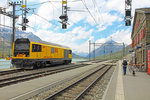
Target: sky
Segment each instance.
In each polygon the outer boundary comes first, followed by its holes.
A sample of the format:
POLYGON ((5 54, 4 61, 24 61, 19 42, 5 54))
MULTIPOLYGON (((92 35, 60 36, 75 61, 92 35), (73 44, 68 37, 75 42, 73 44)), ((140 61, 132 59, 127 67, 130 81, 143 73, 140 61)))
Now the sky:
MULTIPOLYGON (((89 39, 93 42, 99 43, 103 43, 111 39, 119 43, 123 43, 123 42, 127 45, 131 44, 131 35, 133 22, 131 26, 125 26, 124 18, 125 6, 125 0, 68 0, 68 6, 70 10, 69 12, 68 10, 68 22, 67 29, 62 29, 59 17, 62 13, 62 5, 61 0, 27 0, 27 8, 34 8, 34 11, 32 10, 31 9, 27 15, 28 20, 29 19, 28 27, 26 31, 27 32, 32 32, 43 40, 49 42, 55 43, 63 45, 70 47, 73 51, 73 52, 80 53, 88 53, 89 49, 89 39), (88 9, 87 11, 86 7, 84 5, 85 3, 88 9), (43 2, 47 2, 48 3, 43 3, 43 2), (88 12, 89 9, 90 13, 88 12)), ((132 0, 132 16, 134 19, 134 15, 135 9, 140 8, 149 7, 150 5, 150 0, 132 0)), ((7 11, 11 11, 12 8, 7 5, 7 0, 0 0, 1 4, 0 5, 2 7, 6 7, 7 11)), ((11 25, 11 20, 6 17, 4 18, 9 19, 4 22, 0 22, 7 25, 11 25)), ((17 18, 17 23, 21 23, 21 15, 18 20, 17 18)), ((18 1, 16 0, 8 0, 11 1, 18 1)), ((18 11, 21 8, 17 7, 18 11)), ((4 19, 3 17, 1 15, 1 19, 4 19)), ((16 26, 20 28, 21 30, 21 26, 16 26)))

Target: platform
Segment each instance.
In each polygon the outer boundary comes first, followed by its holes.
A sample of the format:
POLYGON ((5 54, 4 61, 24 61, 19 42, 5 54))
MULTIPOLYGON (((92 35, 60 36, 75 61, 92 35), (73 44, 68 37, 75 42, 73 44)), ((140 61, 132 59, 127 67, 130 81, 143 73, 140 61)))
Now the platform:
POLYGON ((110 82, 108 86, 107 87, 107 88, 103 97, 103 100, 150 100, 150 75, 149 75, 145 72, 136 72, 136 76, 133 76, 129 71, 127 67, 127 74, 125 75, 123 75, 121 63, 121 62, 120 60, 117 64, 117 66, 114 72, 110 82))

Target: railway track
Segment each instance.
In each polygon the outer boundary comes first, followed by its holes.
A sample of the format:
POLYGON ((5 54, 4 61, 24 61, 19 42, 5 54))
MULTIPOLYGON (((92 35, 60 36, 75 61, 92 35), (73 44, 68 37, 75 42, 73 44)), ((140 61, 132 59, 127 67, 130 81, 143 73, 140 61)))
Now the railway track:
MULTIPOLYGON (((16 69, 4 71, 0 71, 0 76, 9 75, 10 74, 22 72, 27 71, 25 72, 29 71, 27 72, 31 71, 35 71, 43 69, 46 70, 52 67, 50 66, 51 67, 46 67, 35 69, 16 69)), ((57 65, 53 65, 58 67, 60 66, 57 65)), ((62 66, 63 66, 63 65, 62 64, 62 66)), ((65 64, 65 66, 66 66, 66 65, 65 64)))
POLYGON ((105 65, 107 66, 104 66, 93 72, 87 76, 73 83, 65 88, 64 88, 59 91, 58 91, 44 99, 45 100, 81 100, 83 97, 92 86, 103 77, 106 72, 113 66, 111 65, 112 66, 105 65))
POLYGON ((23 74, 24 75, 19 75, 11 77, 0 79, 0 87, 2 87, 13 84, 20 82, 21 82, 33 79, 40 77, 42 77, 53 74, 60 72, 69 70, 77 68, 82 67, 89 65, 90 64, 79 64, 75 65, 70 65, 66 67, 61 67, 63 68, 58 67, 57 69, 53 69, 41 70, 43 71, 38 70, 37 73, 35 70, 32 74, 32 70, 31 72, 30 70, 31 73, 23 74))
POLYGON ((23 71, 22 69, 15 69, 13 70, 1 71, 0 72, 0 76, 11 74, 23 71))

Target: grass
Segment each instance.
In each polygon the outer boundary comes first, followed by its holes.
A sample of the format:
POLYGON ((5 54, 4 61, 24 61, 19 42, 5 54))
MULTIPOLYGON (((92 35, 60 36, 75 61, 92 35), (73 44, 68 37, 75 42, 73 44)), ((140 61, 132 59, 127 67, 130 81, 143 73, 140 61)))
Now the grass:
MULTIPOLYGON (((129 52, 129 51, 131 48, 129 44, 126 48, 125 46, 125 49, 124 56, 123 55, 123 50, 109 54, 104 55, 96 57, 95 59, 98 60, 106 60, 119 59, 124 59, 122 58, 130 53, 129 52)), ((90 58, 93 59, 95 58, 90 58)))
POLYGON ((10 56, 11 52, 11 47, 9 42, 5 42, 3 43, 1 40, 0 43, 0 58, 5 58, 6 56, 10 56), (4 46, 2 45, 4 44, 4 46))

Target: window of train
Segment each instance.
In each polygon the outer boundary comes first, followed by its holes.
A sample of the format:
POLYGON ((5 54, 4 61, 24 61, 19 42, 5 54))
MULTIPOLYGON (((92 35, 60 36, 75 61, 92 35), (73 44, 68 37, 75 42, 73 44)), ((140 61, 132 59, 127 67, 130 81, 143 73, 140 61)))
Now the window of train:
POLYGON ((73 51, 69 50, 69 54, 72 54, 72 52, 73 51))
POLYGON ((51 53, 55 53, 55 49, 53 48, 51 48, 51 53))
POLYGON ((32 44, 32 52, 41 52, 41 45, 36 44, 32 44))
POLYGON ((15 50, 29 50, 30 44, 24 43, 19 43, 15 45, 15 50))

